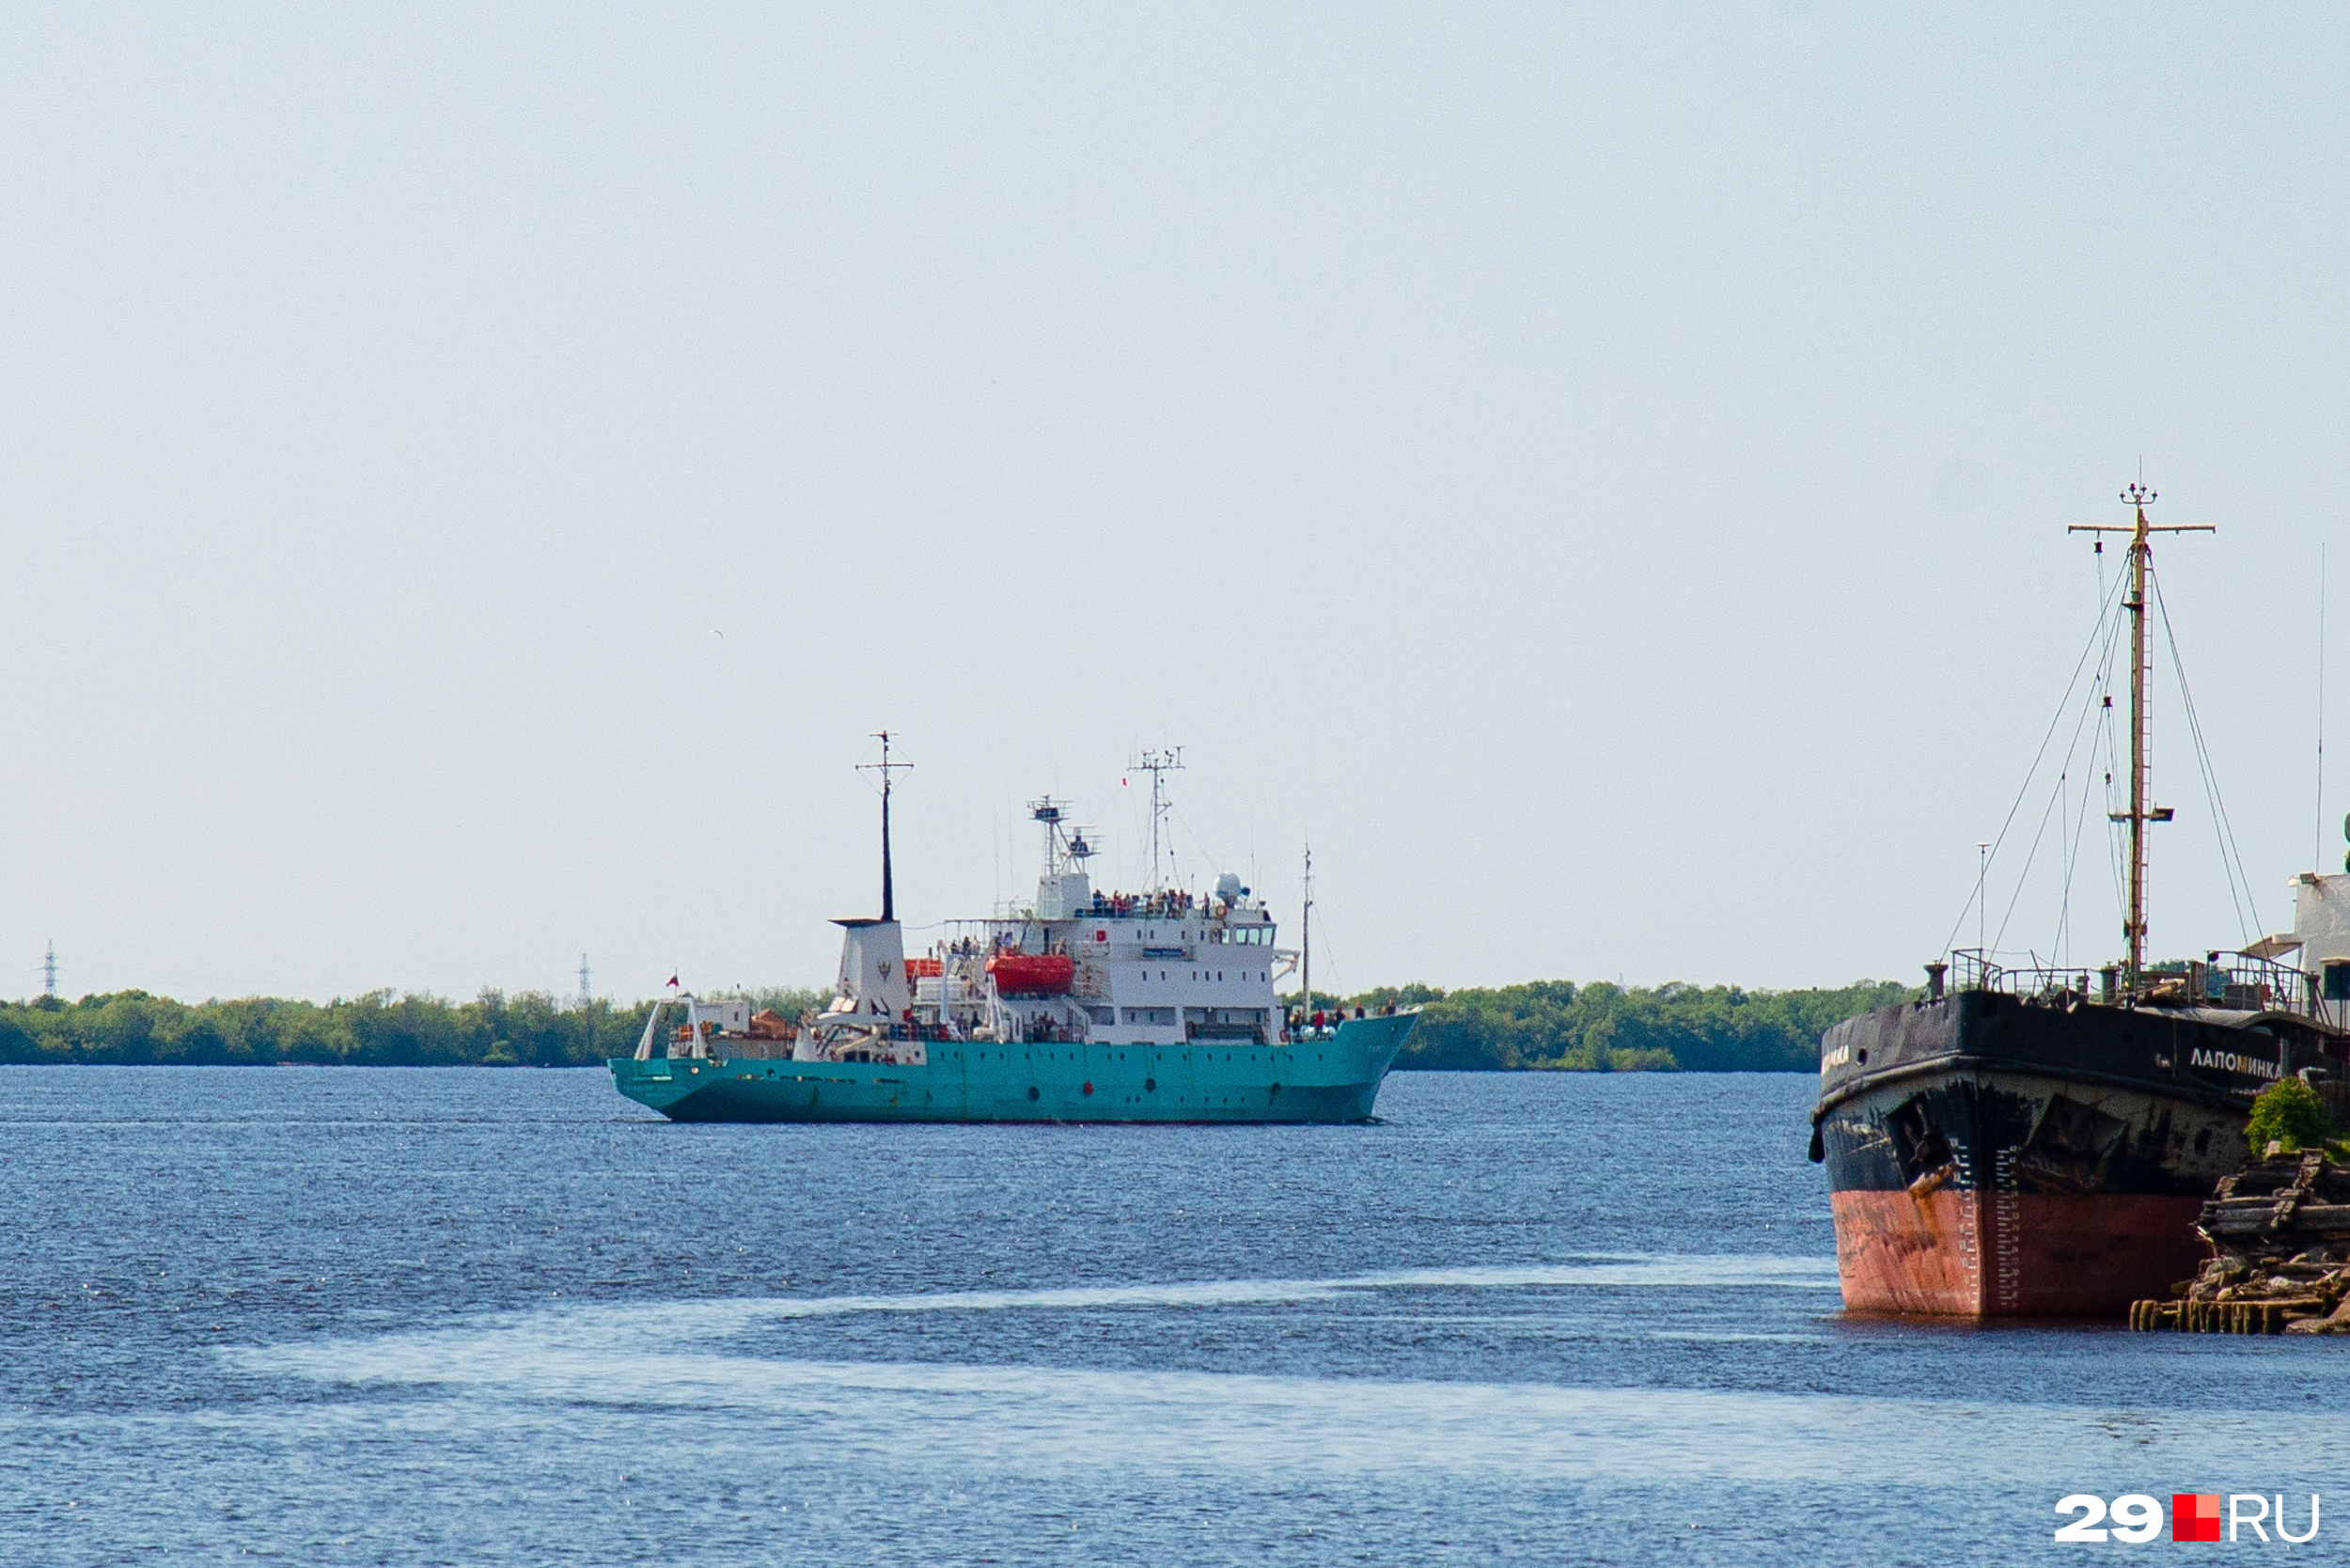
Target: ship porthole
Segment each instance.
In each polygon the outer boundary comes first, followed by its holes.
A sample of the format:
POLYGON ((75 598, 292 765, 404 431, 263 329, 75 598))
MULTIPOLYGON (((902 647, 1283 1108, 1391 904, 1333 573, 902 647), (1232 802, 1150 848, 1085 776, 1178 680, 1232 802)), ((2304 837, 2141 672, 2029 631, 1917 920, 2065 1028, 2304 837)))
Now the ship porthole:
POLYGON ((1866 1064, 1868 1058, 1868 1052, 1866 1048, 1860 1048, 1856 1054, 1856 1061, 1861 1064, 1866 1064))
POLYGON ((1091 1081, 1087 1081, 1082 1086, 1082 1093, 1087 1096, 1090 1096, 1094 1090, 1091 1081))
POLYGON ((1039 1089, 1035 1086, 1031 1086, 1028 1090, 1028 1100, 1035 1101, 1041 1097, 1039 1089))
POLYGON ((1143 1086, 1146 1092, 1154 1092, 1156 1086, 1154 1078, 1147 1077, 1143 1086))

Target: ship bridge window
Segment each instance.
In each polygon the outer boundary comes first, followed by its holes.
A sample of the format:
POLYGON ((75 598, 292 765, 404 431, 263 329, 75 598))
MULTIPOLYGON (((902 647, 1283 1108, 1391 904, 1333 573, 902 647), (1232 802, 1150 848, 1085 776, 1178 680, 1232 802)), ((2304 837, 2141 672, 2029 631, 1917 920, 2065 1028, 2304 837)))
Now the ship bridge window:
POLYGON ((2350 962, 2329 962, 2324 964, 2323 975, 2324 996, 2328 1000, 2350 1000, 2350 962))

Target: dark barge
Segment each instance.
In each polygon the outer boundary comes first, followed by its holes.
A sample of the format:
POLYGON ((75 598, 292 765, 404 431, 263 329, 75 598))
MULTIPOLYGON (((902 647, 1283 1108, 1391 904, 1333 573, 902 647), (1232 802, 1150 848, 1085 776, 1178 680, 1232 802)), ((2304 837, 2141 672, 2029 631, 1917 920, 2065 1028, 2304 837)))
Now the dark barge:
POLYGON ((1852 1309, 1977 1317, 2114 1316, 2198 1271, 2206 1251, 2195 1225, 2213 1185, 2245 1162, 2244 1121, 2257 1093, 2282 1074, 2304 1072, 2332 1089, 2342 1081, 2344 1037, 2307 1003, 2299 973, 2245 955, 2217 955, 2130 998, 2092 999, 2086 973, 2006 972, 1982 964, 1965 987, 1848 1020, 1825 1034, 1811 1154, 1827 1167, 1844 1303, 1852 1309))
MULTIPOLYGON (((2154 802, 2149 759, 2148 600, 2153 534, 2208 531, 2207 525, 2150 525, 2151 490, 2134 483, 2123 492, 2131 524, 2075 525, 2074 532, 2127 534, 2126 570, 2114 586, 2128 621, 2128 746, 2123 792, 2107 766, 2108 821, 2127 830, 2123 961, 2101 968, 2093 996, 2088 970, 2002 969, 1986 950, 1953 952, 1959 985, 1944 990, 1950 964, 1932 964, 1926 997, 1841 1023, 1825 1034, 1810 1156, 1827 1166, 1844 1302, 1854 1309, 1982 1317, 2118 1315, 2197 1271, 2206 1250, 2195 1225, 2208 1193, 2247 1159, 2244 1122, 2259 1091, 2286 1074, 2300 1074, 2340 1097, 2350 970, 2331 943, 2272 936, 2245 952, 2151 969, 2146 965, 2148 829, 2175 816, 2154 802), (2275 962, 2295 948, 2320 973, 2275 962)), ((2116 651, 2121 625, 2102 613, 2090 648, 2116 651)), ((2103 674, 2087 688, 2092 712, 2110 715, 2114 694, 2103 674)), ((2326 879, 2305 874, 2301 884, 2316 892, 2322 904, 2326 879)), ((1986 887, 1979 879, 1974 902, 1981 922, 1986 887)))

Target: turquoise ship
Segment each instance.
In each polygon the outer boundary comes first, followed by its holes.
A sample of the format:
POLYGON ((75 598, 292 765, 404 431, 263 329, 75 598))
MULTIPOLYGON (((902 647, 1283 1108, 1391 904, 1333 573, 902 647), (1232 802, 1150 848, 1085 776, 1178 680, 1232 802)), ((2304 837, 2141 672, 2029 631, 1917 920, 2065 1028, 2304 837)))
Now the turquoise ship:
MULTIPOLYGON (((674 1120, 696 1121, 1192 1122, 1324 1123, 1370 1121, 1381 1084, 1418 1018, 1411 1011, 1375 1015, 1283 1014, 1275 983, 1299 966, 1301 956, 1275 946, 1276 925, 1262 901, 1229 872, 1204 894, 1162 880, 1154 840, 1151 886, 1138 895, 1095 891, 1085 866, 1095 848, 1050 797, 1031 803, 1031 818, 1045 830, 1044 864, 1034 904, 985 920, 950 921, 927 953, 907 958, 895 911, 889 843, 890 770, 885 735, 882 760, 882 915, 843 920, 842 964, 830 1004, 800 1021, 749 1013, 746 1002, 682 996, 654 1008, 634 1055, 608 1062, 619 1090, 674 1120), (682 1009, 682 1027, 666 1027, 670 1008, 682 1009)), ((1166 811, 1160 761, 1145 759, 1152 778, 1152 823, 1166 811)))
POLYGON ((678 1121, 756 1121, 1357 1122, 1371 1120, 1381 1083, 1416 1018, 1409 1013, 1341 1020, 1335 1027, 1264 1045, 1205 1041, 1186 1045, 1118 1045, 1085 1043, 971 1043, 933 1045, 926 1064, 793 1061, 741 1058, 614 1059, 610 1065, 620 1092, 678 1121))

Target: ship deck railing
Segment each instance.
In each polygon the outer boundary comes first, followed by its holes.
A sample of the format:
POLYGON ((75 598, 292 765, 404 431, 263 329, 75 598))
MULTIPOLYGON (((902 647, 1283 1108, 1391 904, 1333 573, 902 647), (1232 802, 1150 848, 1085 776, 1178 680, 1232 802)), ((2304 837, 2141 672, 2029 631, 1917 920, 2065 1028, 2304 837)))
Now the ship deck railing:
POLYGON ((1951 952, 1950 984, 1954 991, 1983 990, 2029 998, 2048 998, 2068 995, 2091 996, 2094 971, 2086 967, 2004 965, 1989 960, 1978 949, 1958 949, 1951 952))
POLYGON ((2189 993, 2213 1005, 2253 1011, 2293 1013, 2339 1027, 2340 1018, 2329 1016, 2313 978, 2289 964, 2238 951, 2211 951, 2203 962, 2184 966, 2189 993))
POLYGON ((1986 990, 2026 998, 2052 999, 2070 996, 2110 1002, 2132 999, 2210 1007, 2233 1011, 2280 1012, 2305 1017, 2338 1029, 2345 1023, 2341 1004, 2329 1007, 2319 996, 2314 979, 2289 964, 2240 951, 2210 951, 2204 960, 2168 964, 2145 969, 2134 989, 2123 985, 2117 966, 2002 965, 1976 949, 1956 949, 1950 955, 1950 983, 1954 990, 1986 990))

